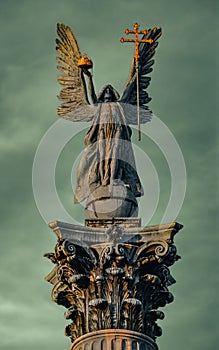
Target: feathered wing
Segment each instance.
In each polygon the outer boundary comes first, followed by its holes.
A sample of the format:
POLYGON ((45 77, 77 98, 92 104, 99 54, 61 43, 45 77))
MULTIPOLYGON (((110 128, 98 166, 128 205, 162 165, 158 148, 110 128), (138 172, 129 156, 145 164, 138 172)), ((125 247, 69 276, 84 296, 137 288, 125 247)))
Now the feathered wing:
POLYGON ((83 109, 89 110, 89 102, 87 96, 86 85, 82 71, 78 66, 78 61, 81 56, 81 52, 76 39, 71 29, 67 26, 63 24, 57 24, 57 33, 60 39, 56 38, 56 50, 59 55, 56 59, 59 65, 58 64, 57 68, 62 74, 58 75, 58 81, 63 87, 58 97, 60 100, 65 101, 57 108, 57 114, 62 117, 66 119, 85 121, 91 120, 91 113, 83 113, 83 109))
MULTIPOLYGON (((153 68, 152 67, 154 63, 153 57, 155 53, 155 50, 158 44, 158 39, 161 35, 161 28, 156 28, 149 29, 147 34, 143 35, 142 39, 151 39, 154 41, 151 43, 139 43, 139 60, 138 64, 139 76, 138 74, 139 80, 139 104, 142 109, 148 109, 146 105, 151 99, 148 94, 146 90, 150 83, 151 78, 146 75, 152 72, 153 68)), ((125 87, 124 91, 120 99, 120 102, 133 105, 137 105, 137 88, 136 84, 137 80, 136 69, 134 59, 133 60, 131 68, 125 87)))

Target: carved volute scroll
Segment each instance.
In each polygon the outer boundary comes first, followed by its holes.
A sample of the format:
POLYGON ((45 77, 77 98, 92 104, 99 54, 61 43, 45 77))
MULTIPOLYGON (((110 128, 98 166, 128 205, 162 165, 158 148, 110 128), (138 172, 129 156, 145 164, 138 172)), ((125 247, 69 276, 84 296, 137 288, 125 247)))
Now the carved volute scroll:
POLYGON ((65 334, 70 337, 72 342, 79 337, 91 332, 96 332, 107 329, 120 329, 134 331, 145 335, 155 340, 162 332, 156 321, 164 319, 164 313, 158 309, 173 301, 173 296, 168 289, 175 281, 170 272, 169 268, 179 257, 173 242, 173 235, 183 227, 176 223, 165 225, 142 228, 141 227, 125 230, 122 226, 115 224, 109 228, 103 229, 99 236, 95 235, 95 228, 83 228, 82 233, 78 226, 55 222, 50 225, 58 237, 58 242, 55 248, 55 253, 45 254, 55 265, 54 269, 45 279, 53 284, 52 299, 58 304, 66 307, 65 318, 71 321, 65 330, 65 334), (78 240, 79 236, 84 237, 86 231, 86 241, 78 240), (100 240, 105 237, 105 241, 100 240))

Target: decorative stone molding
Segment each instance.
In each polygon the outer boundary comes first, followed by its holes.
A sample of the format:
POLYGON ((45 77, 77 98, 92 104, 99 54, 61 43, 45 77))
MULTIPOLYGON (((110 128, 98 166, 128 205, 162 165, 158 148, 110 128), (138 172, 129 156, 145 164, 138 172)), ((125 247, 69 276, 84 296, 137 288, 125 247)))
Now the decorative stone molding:
POLYGON ((136 332, 118 329, 114 330, 108 329, 90 333, 87 335, 82 336, 75 341, 74 342, 69 350, 158 350, 156 343, 150 338, 146 336, 136 332))
MULTIPOLYGON (((57 235, 58 241, 54 253, 45 254, 55 265, 54 269, 45 279, 53 284, 52 297, 53 301, 67 308, 65 315, 66 319, 71 320, 65 331, 66 335, 70 337, 73 343, 76 339, 90 332, 99 332, 103 330, 127 330, 143 334, 154 340, 163 333, 157 323, 157 319, 164 319, 164 313, 158 309, 173 301, 173 296, 168 289, 175 281, 168 268, 179 259, 173 239, 175 234, 181 229, 182 225, 175 223, 157 226, 143 227, 130 227, 121 225, 121 218, 118 218, 119 226, 114 218, 114 224, 109 223, 109 227, 99 227, 87 227, 68 224, 60 222, 54 222, 49 225, 57 235)), ((157 349, 150 344, 141 348, 142 349, 157 349)), ((86 349, 82 347, 72 347, 72 350, 86 349)), ((136 350, 131 347, 126 348, 136 350)))

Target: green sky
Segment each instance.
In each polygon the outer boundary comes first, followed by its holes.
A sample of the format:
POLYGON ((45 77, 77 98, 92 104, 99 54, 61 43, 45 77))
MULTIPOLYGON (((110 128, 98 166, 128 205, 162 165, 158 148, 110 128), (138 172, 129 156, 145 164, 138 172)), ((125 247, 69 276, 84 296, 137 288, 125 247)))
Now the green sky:
MULTIPOLYGON (((216 328, 219 316, 216 310, 216 267, 218 263, 218 219, 216 194, 218 187, 218 182, 216 166, 218 159, 216 140, 218 133, 218 124, 216 112, 216 79, 217 41, 216 36, 217 0, 135 0, 101 0, 0 0, 1 74, 0 98, 1 102, 0 152, 1 166, 1 245, 0 264, 1 268, 0 309, 0 349, 5 350, 15 348, 19 350, 52 350, 69 349, 70 341, 62 334, 66 323, 63 314, 65 310, 50 301, 51 286, 43 279, 52 269, 51 263, 42 257, 44 253, 52 251, 56 240, 39 213, 34 200, 32 189, 32 164, 38 144, 50 126, 57 121, 56 113, 58 86, 56 79, 55 47, 56 23, 62 22, 72 27, 78 39, 82 51, 88 53, 94 61, 94 77, 97 90, 109 81, 121 93, 128 74, 133 48, 120 44, 119 39, 123 34, 123 30, 137 21, 144 27, 160 26, 164 29, 156 55, 156 60, 149 93, 153 99, 149 106, 173 133, 183 153, 187 169, 187 192, 183 206, 176 220, 185 226, 175 240, 181 259, 171 270, 178 283, 170 288, 175 297, 175 302, 164 309, 167 318, 159 323, 163 329, 163 336, 157 341, 161 350, 215 350, 218 342, 216 328)), ((57 164, 56 185, 62 203, 71 216, 83 223, 83 212, 81 207, 74 207, 70 179, 72 164, 83 148, 83 132, 65 147, 57 164)), ((157 147, 145 136, 140 147, 148 154, 158 174, 161 192, 158 208, 149 224, 158 224, 167 203, 170 190, 170 175, 165 159, 157 147)), ((139 172, 145 173, 147 183, 147 170, 141 162, 139 172)), ((147 193, 143 201, 148 204, 147 199, 154 194, 147 193)), ((50 159, 45 159, 45 168, 49 163, 50 159)))

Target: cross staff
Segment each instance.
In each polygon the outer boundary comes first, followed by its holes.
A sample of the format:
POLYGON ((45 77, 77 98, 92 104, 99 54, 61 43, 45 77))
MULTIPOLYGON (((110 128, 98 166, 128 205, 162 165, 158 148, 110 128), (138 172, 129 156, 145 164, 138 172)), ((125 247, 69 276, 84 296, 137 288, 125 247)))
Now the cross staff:
POLYGON ((146 35, 148 32, 148 30, 137 30, 139 29, 139 25, 140 24, 136 23, 134 25, 134 30, 132 30, 126 29, 125 32, 126 35, 131 34, 135 34, 135 38, 133 39, 122 38, 121 37, 120 42, 124 43, 125 42, 135 42, 135 55, 134 55, 136 70, 137 82, 136 80, 137 92, 137 106, 138 126, 138 139, 140 142, 141 138, 140 122, 139 103, 139 79, 138 74, 139 76, 138 69, 138 62, 140 57, 139 54, 139 43, 143 42, 145 43, 147 42, 151 44, 154 41, 151 39, 139 39, 138 35, 141 34, 142 34, 146 35))

